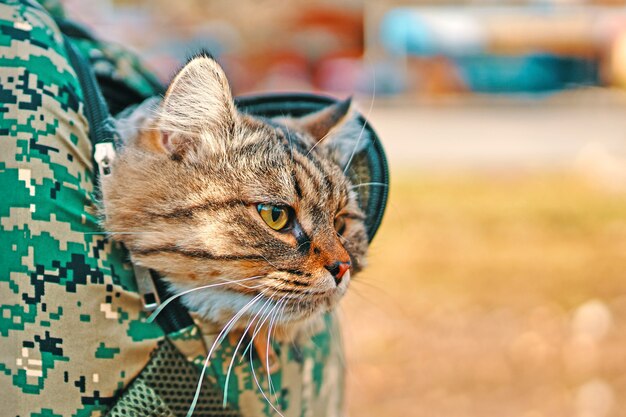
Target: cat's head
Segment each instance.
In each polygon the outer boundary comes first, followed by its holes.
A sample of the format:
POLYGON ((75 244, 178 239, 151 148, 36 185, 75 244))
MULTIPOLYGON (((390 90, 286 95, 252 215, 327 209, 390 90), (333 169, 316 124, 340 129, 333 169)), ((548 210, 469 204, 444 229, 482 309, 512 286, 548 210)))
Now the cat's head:
POLYGON ((228 319, 258 294, 263 294, 249 312, 258 312, 264 302, 284 306, 283 322, 298 321, 332 308, 346 291, 352 274, 363 268, 368 242, 363 213, 358 204, 356 193, 344 171, 352 156, 369 142, 348 100, 303 117, 265 120, 241 113, 236 109, 224 72, 211 57, 200 56, 190 61, 173 80, 163 100, 138 133, 118 155, 110 175, 104 178, 102 184, 106 230, 129 248, 134 261, 160 272, 177 291, 227 281, 232 283, 191 294, 184 300, 193 309, 214 319, 228 319))

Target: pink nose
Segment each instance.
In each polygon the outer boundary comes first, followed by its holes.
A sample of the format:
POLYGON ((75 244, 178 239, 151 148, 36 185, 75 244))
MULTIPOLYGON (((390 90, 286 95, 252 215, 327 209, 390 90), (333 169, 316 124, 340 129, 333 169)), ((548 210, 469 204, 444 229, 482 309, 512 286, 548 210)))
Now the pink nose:
POLYGON ((334 276, 338 279, 342 279, 342 278, 346 272, 350 269, 350 263, 341 263, 339 266, 339 272, 334 276))
POLYGON ((351 266, 351 262, 335 262, 335 263, 325 267, 333 276, 336 284, 338 286, 346 272, 348 272, 351 266))

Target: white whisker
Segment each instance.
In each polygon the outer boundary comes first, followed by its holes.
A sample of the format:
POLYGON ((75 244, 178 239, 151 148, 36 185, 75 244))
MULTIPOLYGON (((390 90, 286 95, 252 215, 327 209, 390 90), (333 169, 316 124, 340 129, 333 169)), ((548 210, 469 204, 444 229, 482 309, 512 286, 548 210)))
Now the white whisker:
MULTIPOLYGON (((168 133, 177 133, 190 136, 196 133, 194 132, 176 128, 169 126, 166 129, 168 133)), ((141 130, 146 131, 162 131, 163 129, 159 127, 145 126, 141 126, 141 130)), ((134 126, 138 128, 140 127, 138 126, 134 126)))
POLYGON ((309 150, 305 156, 308 157, 309 155, 317 146, 319 144, 324 140, 331 134, 334 129, 330 129, 327 133, 312 146, 309 150))
POLYGON ((140 234, 161 233, 163 232, 152 231, 136 232, 120 232, 106 231, 102 231, 100 232, 82 232, 82 234, 91 235, 125 235, 140 234))
POLYGON ((389 185, 384 183, 372 182, 365 182, 367 183, 362 183, 351 186, 350 189, 353 189, 365 186, 374 186, 389 187, 389 185))
MULTIPOLYGON (((279 302, 275 304, 273 308, 265 315, 261 323, 255 329, 251 342, 252 343, 258 334, 262 329, 263 325, 264 325, 268 318, 270 318, 275 309, 279 306, 280 299, 279 302)), ((268 364, 268 390, 272 386, 271 375, 269 372, 269 352, 270 346, 266 344, 266 360, 268 364)), ((260 352, 256 352, 259 354, 259 360, 260 358, 260 352)), ((261 362, 261 366, 263 365, 261 362)), ((270 393, 271 396, 271 390, 270 393)))
POLYGON ((306 245, 310 245, 312 243, 308 240, 304 242, 299 245, 296 249, 296 251, 299 251, 302 247, 306 245))
POLYGON ((269 365, 269 351, 271 344, 271 334, 280 310, 281 303, 286 303, 286 299, 282 298, 276 305, 269 323, 267 338, 266 351, 266 366, 268 378, 268 387, 270 395, 273 395, 276 402, 278 402, 278 399, 276 391, 273 385, 273 380, 270 372, 269 365))
POLYGON ((292 164, 294 160, 293 155, 293 141, 291 137, 291 133, 288 126, 286 124, 284 125, 287 131, 287 136, 290 146, 290 153, 292 162, 292 164))
MULTIPOLYGON (((249 360, 250 366, 253 376, 253 378, 260 392, 270 406, 279 416, 284 417, 284 416, 274 405, 269 399, 264 392, 259 382, 255 372, 253 363, 252 354, 252 350, 249 350, 249 360)), ((186 416, 189 417, 191 416, 186 416)))
POLYGON ((222 342, 226 335, 232 328, 239 318, 254 304, 263 297, 264 293, 263 291, 253 298, 230 319, 218 335, 211 347, 203 364, 203 366, 196 391, 186 417, 191 417, 198 401, 204 377, 210 358, 213 353, 215 348, 222 342))
MULTIPOLYGON (((260 275, 238 280, 227 280, 224 282, 204 285, 180 292, 171 296, 158 306, 158 308, 148 317, 147 322, 149 323, 153 322, 157 315, 171 302, 177 298, 195 291, 210 288, 231 284, 235 284, 256 279, 264 277, 260 275)), ((251 287, 245 287, 248 288, 253 288, 251 287)))
POLYGON ((372 82, 372 97, 369 109, 357 141, 347 162, 343 172, 345 176, 349 168, 360 143, 362 137, 366 126, 368 122, 367 121, 371 115, 373 108, 374 103, 376 94, 376 77, 375 68, 370 64, 370 68, 372 68, 372 75, 373 73, 372 82))
POLYGON ((338 233, 336 233, 338 237, 339 237, 343 244, 344 243, 352 243, 351 240, 348 239, 342 235, 338 233))
POLYGON ((223 407, 226 407, 227 403, 229 382, 232 369, 234 362, 235 357, 242 343, 245 336, 252 325, 255 321, 257 317, 263 313, 268 306, 272 300, 271 297, 275 295, 276 290, 265 302, 259 311, 249 320, 247 325, 240 338, 235 348, 228 368, 226 377, 223 389, 224 390, 223 403, 223 407))
MULTIPOLYGON (((251 337, 251 339, 246 348, 242 354, 242 361, 247 351, 252 345, 253 340, 261 329, 258 325, 254 327, 256 328, 255 329, 251 337)), ((279 302, 285 298, 285 296, 284 296, 277 302, 279 302)), ((276 290, 274 294, 277 292, 276 290)))
POLYGON ((278 270, 279 269, 281 269, 275 265, 271 262, 262 254, 257 252, 258 256, 262 257, 269 265, 278 270))

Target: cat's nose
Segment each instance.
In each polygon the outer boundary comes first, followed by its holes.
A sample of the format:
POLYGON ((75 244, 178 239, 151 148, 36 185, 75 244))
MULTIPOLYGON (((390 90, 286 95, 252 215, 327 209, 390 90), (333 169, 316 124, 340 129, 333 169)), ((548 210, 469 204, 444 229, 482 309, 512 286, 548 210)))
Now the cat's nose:
POLYGON ((336 262, 330 265, 324 266, 330 272, 333 277, 335 281, 336 285, 339 285, 346 272, 351 268, 351 262, 336 262))

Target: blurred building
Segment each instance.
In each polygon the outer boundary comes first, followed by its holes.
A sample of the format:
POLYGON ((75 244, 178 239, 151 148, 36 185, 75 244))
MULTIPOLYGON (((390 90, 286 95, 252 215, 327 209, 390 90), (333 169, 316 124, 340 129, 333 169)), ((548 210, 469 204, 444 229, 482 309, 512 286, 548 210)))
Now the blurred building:
POLYGON ((168 80, 177 67, 196 51, 209 50, 223 64, 237 93, 265 90, 319 90, 342 94, 370 94, 375 90, 377 95, 424 96, 472 93, 542 93, 589 86, 626 86, 626 10, 621 2, 601 2, 537 1, 490 4, 454 2, 439 6, 403 1, 320 1, 296 2, 284 0, 249 1, 199 0, 172 2, 161 0, 107 0, 96 2, 65 1, 71 16, 86 23, 100 36, 135 48, 164 80, 168 80))

